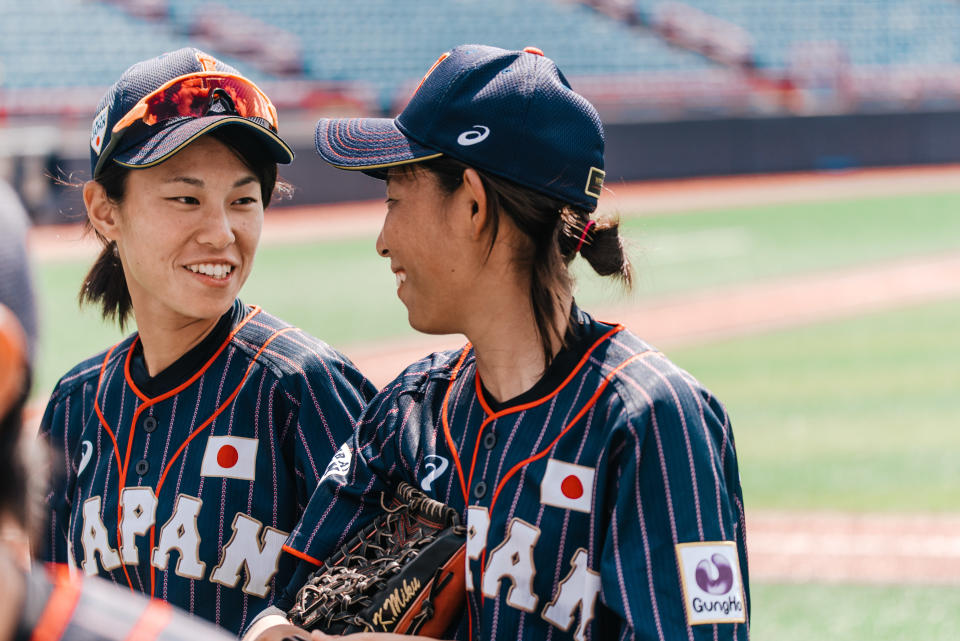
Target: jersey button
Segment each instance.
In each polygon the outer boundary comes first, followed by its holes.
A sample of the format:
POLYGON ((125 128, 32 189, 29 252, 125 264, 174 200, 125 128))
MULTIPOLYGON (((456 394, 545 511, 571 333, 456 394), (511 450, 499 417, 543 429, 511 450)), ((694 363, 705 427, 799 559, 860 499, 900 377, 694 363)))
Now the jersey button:
POLYGON ((149 470, 150 465, 148 461, 144 459, 142 459, 136 463, 135 470, 139 476, 143 476, 147 474, 149 470))
POLYGON ((473 493, 474 497, 478 499, 482 499, 485 495, 487 491, 487 486, 484 481, 480 481, 473 487, 473 493))
POLYGON ((142 426, 145 432, 150 433, 156 430, 157 426, 157 421, 155 417, 151 416, 147 416, 142 422, 142 426))
POLYGON ((485 435, 483 440, 483 444, 486 449, 491 450, 496 446, 497 440, 496 434, 491 431, 485 435))

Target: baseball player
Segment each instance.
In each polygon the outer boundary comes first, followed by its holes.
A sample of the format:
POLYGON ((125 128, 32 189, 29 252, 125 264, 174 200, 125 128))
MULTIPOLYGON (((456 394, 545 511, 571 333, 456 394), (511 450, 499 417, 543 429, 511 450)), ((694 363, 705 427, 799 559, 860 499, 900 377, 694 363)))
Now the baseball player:
POLYGON ((162 599, 237 633, 287 582, 294 563, 280 548, 300 516, 328 461, 352 431, 357 415, 375 390, 348 360, 321 341, 236 297, 251 269, 266 207, 276 184, 276 163, 290 163, 293 154, 277 133, 276 111, 266 95, 232 68, 198 50, 187 48, 133 65, 103 97, 93 122, 90 144, 93 179, 82 189, 90 225, 105 246, 82 286, 81 300, 101 306, 105 317, 135 318, 138 332, 73 368, 57 383, 44 416, 40 433, 65 463, 47 499, 49 521, 37 555, 44 560, 72 563, 87 575, 100 575, 128 589, 162 599))
POLYGON ((0 602, 0 641, 26 641, 31 638, 49 641, 118 641, 134 637, 143 641, 194 641, 198 639, 225 641, 232 638, 208 623, 176 613, 172 607, 161 601, 151 601, 99 579, 86 579, 71 575, 66 566, 34 567, 30 570, 19 541, 34 528, 33 489, 42 479, 26 473, 37 457, 35 441, 22 439, 22 410, 29 388, 29 367, 36 331, 32 289, 27 268, 25 246, 25 215, 8 186, 0 182, 0 271, 5 276, 0 282, 0 476, 0 583, 3 587, 0 602))
POLYGON ((366 171, 387 178, 387 213, 376 248, 388 260, 412 326, 427 333, 463 332, 470 342, 459 350, 433 354, 410 366, 370 402, 355 432, 334 457, 285 549, 305 561, 281 608, 305 575, 380 512, 380 494, 402 479, 459 510, 467 526, 467 614, 454 634, 469 639, 747 639, 749 599, 742 497, 730 421, 721 403, 691 376, 618 323, 597 320, 574 304, 567 266, 579 253, 597 273, 629 279, 630 268, 614 221, 592 219, 603 184, 603 130, 596 110, 570 87, 553 62, 533 47, 519 52, 468 44, 441 56, 397 119, 323 119, 315 135, 320 156, 336 167, 366 171))

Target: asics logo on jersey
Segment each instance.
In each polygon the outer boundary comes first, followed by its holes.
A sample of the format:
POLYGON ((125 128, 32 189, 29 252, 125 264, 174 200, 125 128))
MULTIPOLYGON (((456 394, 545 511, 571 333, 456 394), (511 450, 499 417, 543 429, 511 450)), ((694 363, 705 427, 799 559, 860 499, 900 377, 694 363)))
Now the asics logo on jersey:
POLYGON ((422 489, 426 492, 430 491, 434 480, 441 476, 447 469, 449 465, 449 461, 445 457, 437 455, 428 455, 425 459, 424 467, 431 471, 423 479, 420 484, 422 489))
POLYGON ((695 579, 698 586, 704 591, 713 595, 722 595, 728 593, 733 585, 733 569, 729 561, 723 556, 719 554, 713 554, 710 559, 704 559, 697 565, 695 579))
POLYGON ((78 465, 77 474, 78 477, 85 469, 91 460, 93 447, 91 441, 85 439, 82 443, 82 450, 80 460, 78 465))
POLYGON ((457 143, 462 146, 470 146, 481 142, 489 136, 490 130, 488 127, 481 125, 474 125, 474 128, 463 132, 457 137, 457 143))

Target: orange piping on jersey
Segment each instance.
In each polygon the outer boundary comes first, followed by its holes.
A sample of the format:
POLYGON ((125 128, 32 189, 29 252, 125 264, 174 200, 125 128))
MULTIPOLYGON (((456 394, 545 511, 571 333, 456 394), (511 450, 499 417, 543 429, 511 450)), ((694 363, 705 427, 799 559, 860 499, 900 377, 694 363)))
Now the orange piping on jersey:
MULTIPOLYGON (((213 355, 190 379, 173 389, 155 398, 148 397, 141 392, 134 383, 130 375, 128 363, 125 367, 124 373, 128 384, 134 392, 142 401, 154 404, 176 395, 191 385, 208 370, 232 340, 237 333, 254 317, 263 310, 258 306, 252 305, 251 310, 234 328, 223 343, 213 355)), ((134 345, 131 345, 131 353, 134 345)))
POLYGON ((525 466, 545 456, 557 443, 587 412, 597 401, 614 376, 621 370, 634 361, 653 352, 651 349, 633 355, 614 368, 604 379, 587 402, 564 429, 558 434, 550 444, 538 453, 514 465, 503 478, 495 490, 490 507, 490 512, 492 512, 499 494, 512 475, 525 466))
MULTIPOLYGON (((127 384, 143 402, 140 406, 135 409, 132 420, 123 464, 120 470, 120 482, 117 491, 121 493, 125 486, 136 426, 139 418, 143 411, 150 407, 179 393, 191 385, 208 370, 230 343, 238 331, 244 327, 249 321, 261 311, 260 307, 252 306, 251 310, 231 332, 211 358, 192 376, 185 382, 171 390, 154 398, 147 397, 136 386, 130 374, 130 364, 136 343, 140 337, 136 338, 128 351, 124 366, 124 374, 127 384)), ((119 548, 122 544, 121 537, 122 501, 118 499, 117 533, 119 548)), ((127 572, 124 564, 124 572, 127 572)))
MULTIPOLYGON (((118 465, 118 478, 124 470, 124 465, 120 456, 118 443, 116 437, 106 421, 99 406, 99 396, 107 363, 111 355, 119 344, 119 343, 109 350, 103 362, 98 378, 97 389, 94 398, 94 410, 102 426, 108 433, 112 441, 118 465)), ((118 514, 117 525, 118 549, 120 546, 120 540, 121 533, 120 520, 121 508, 118 500, 118 514)), ((125 564, 121 564, 128 585, 132 592, 135 592, 132 582, 125 564)))
MULTIPOLYGON (((494 493, 489 508, 489 513, 492 514, 499 495, 506 483, 515 473, 529 464, 544 457, 558 442, 595 404, 610 382, 617 373, 635 360, 655 352, 651 349, 633 355, 615 367, 604 379, 590 398, 569 423, 545 448, 538 453, 514 465, 501 480, 494 493)), ((485 570, 485 549, 481 567, 481 586, 483 579, 483 574, 485 570)))
POLYGON ((485 400, 482 391, 482 386, 478 370, 475 379, 476 393, 480 402, 488 416, 481 424, 473 452, 468 482, 468 486, 472 487, 472 483, 477 455, 480 445, 482 435, 487 425, 498 418, 508 414, 523 411, 540 405, 557 395, 577 374, 582 367, 587 363, 594 350, 615 334, 625 329, 623 325, 618 324, 601 336, 588 350, 570 373, 557 388, 547 395, 539 399, 523 404, 507 408, 494 413, 485 400))
MULTIPOLYGON (((112 439, 118 463, 118 476, 120 480, 118 489, 117 524, 117 547, 120 548, 122 544, 121 526, 122 514, 122 503, 120 499, 125 485, 125 479, 128 468, 134 432, 137 420, 143 410, 178 393, 196 381, 215 361, 240 329, 262 309, 257 306, 251 306, 251 311, 231 332, 227 339, 202 368, 187 381, 173 390, 153 399, 145 396, 134 384, 129 373, 129 366, 133 351, 139 337, 135 338, 128 351, 124 366, 124 375, 128 384, 134 392, 144 403, 135 410, 128 439, 125 458, 121 460, 117 439, 106 421, 99 406, 99 395, 106 366, 110 356, 119 344, 113 346, 107 353, 98 376, 97 391, 94 398, 94 409, 100 422, 112 439)), ((135 591, 125 564, 121 564, 131 591, 135 591)))
POLYGON ((97 389, 94 398, 94 409, 102 426, 106 429, 112 441, 118 465, 118 470, 122 470, 122 461, 119 451, 118 443, 113 432, 107 423, 99 407, 99 403, 98 399, 101 388, 103 376, 108 362, 119 343, 110 348, 107 353, 102 364, 98 378, 97 389))
MULTIPOLYGON (((216 411, 191 433, 176 451, 165 468, 157 484, 155 495, 159 497, 166 477, 173 464, 186 447, 198 434, 206 429, 226 408, 230 406, 245 383, 254 365, 261 354, 271 342, 281 335, 298 328, 288 327, 275 332, 265 340, 249 363, 240 382, 226 400, 218 407, 216 411)), ((155 591, 155 568, 151 561, 150 565, 151 579, 151 598, 155 591)), ((150 527, 150 549, 153 550, 155 542, 155 536, 156 524, 150 527)))
POLYGON ((127 636, 125 641, 154 641, 172 620, 173 608, 168 602, 152 599, 144 609, 140 617, 127 636))
POLYGON ((69 568, 65 565, 56 565, 52 564, 47 566, 47 570, 54 587, 40 618, 31 636, 31 641, 59 641, 68 627, 81 595, 81 582, 70 577, 69 568))
POLYGON ((458 452, 450 430, 447 415, 447 410, 450 392, 463 363, 472 346, 470 343, 467 343, 459 359, 454 368, 447 391, 445 394, 441 410, 441 416, 445 439, 454 461, 461 487, 465 503, 468 504, 467 486, 458 452))
POLYGON ((301 552, 285 544, 282 546, 282 550, 293 556, 306 561, 316 566, 321 566, 322 562, 315 558, 303 552, 301 552))
POLYGON ((486 413, 490 415, 488 421, 504 415, 521 411, 540 405, 554 397, 572 380, 589 359, 593 351, 613 335, 625 329, 623 325, 617 324, 598 339, 587 351, 575 367, 559 386, 548 394, 536 400, 523 404, 503 409, 498 412, 494 412, 487 403, 482 392, 482 387, 479 375, 476 376, 476 391, 479 400, 486 413))

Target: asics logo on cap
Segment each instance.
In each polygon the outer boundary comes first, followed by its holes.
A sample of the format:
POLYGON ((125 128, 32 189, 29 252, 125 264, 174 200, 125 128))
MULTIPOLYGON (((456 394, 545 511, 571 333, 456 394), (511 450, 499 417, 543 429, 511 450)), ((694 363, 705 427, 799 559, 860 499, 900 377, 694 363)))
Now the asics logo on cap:
POLYGON ((461 146, 470 146, 481 142, 487 138, 490 132, 488 127, 481 125, 474 125, 474 128, 463 132, 458 136, 457 141, 461 146))

